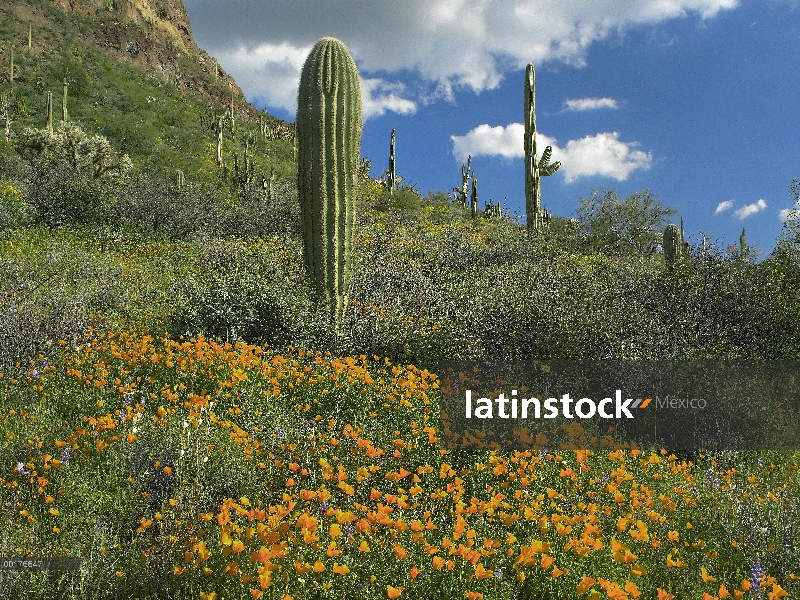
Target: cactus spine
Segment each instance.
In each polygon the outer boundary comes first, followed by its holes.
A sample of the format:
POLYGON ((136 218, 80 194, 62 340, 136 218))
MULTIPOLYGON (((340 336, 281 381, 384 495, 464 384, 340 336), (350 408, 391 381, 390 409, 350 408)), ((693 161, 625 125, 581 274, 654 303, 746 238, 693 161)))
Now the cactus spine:
POLYGON ((319 40, 307 58, 302 70, 299 87, 296 126, 298 169, 298 186, 304 241, 304 255, 306 270, 315 282, 318 292, 326 299, 337 330, 341 331, 352 270, 352 245, 362 125, 362 111, 359 75, 355 62, 344 44, 336 38, 326 37, 319 40))
POLYGON ((390 144, 389 169, 388 171, 387 186, 390 194, 392 194, 395 188, 396 182, 395 159, 395 129, 392 129, 390 144))
POLYGON ((53 132, 53 126, 52 103, 52 92, 47 91, 46 96, 46 122, 45 126, 47 130, 51 133, 53 132))
POLYGON ((670 223, 666 228, 663 235, 663 242, 662 246, 666 265, 671 268, 677 259, 681 257, 683 246, 680 230, 674 224, 670 223))
POLYGON ((548 146, 543 153, 541 159, 537 161, 536 125, 535 112, 535 73, 534 66, 531 62, 527 67, 526 71, 524 95, 525 129, 524 138, 525 158, 525 188, 527 225, 529 234, 539 230, 544 224, 542 212, 540 178, 554 174, 561 166, 560 161, 548 165, 552 151, 552 147, 548 146))

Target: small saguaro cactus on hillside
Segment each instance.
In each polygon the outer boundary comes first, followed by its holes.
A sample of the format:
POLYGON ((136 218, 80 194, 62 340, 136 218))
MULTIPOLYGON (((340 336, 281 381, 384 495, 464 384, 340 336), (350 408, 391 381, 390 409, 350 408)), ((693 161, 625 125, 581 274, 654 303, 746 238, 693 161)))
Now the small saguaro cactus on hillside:
POLYGON ((743 228, 740 237, 740 257, 745 260, 749 254, 749 247, 746 242, 745 228, 743 228))
POLYGON ((53 124, 52 101, 52 92, 48 91, 46 93, 46 122, 45 126, 47 130, 51 133, 53 132, 53 124))
POLYGON ((392 129, 391 136, 390 145, 389 166, 387 178, 387 187, 390 194, 392 194, 395 188, 396 184, 395 152, 395 129, 392 129))
POLYGON ((478 194, 477 179, 473 173, 472 182, 472 191, 470 209, 471 207, 471 215, 474 220, 477 216, 478 210, 478 194))
POLYGON ((10 44, 9 48, 10 52, 10 61, 9 76, 10 88, 13 93, 14 77, 14 69, 15 71, 14 62, 14 46, 10 44))
POLYGON ((545 176, 549 176, 557 172, 561 165, 560 161, 549 165, 553 147, 547 146, 542 154, 541 158, 537 160, 536 123, 535 112, 535 73, 534 66, 531 62, 527 67, 526 71, 524 96, 525 126, 524 140, 525 158, 525 187, 527 226, 529 235, 543 227, 540 178, 545 176))
POLYGON ((681 257, 683 248, 683 244, 680 231, 676 225, 670 223, 666 228, 663 235, 663 240, 662 247, 666 265, 671 268, 677 259, 681 257))
POLYGON ((68 117, 67 103, 68 97, 68 82, 65 77, 63 81, 63 90, 62 113, 62 121, 67 123, 68 117))
POLYGON ((337 38, 325 37, 317 42, 305 62, 300 79, 296 125, 298 172, 298 191, 301 209, 305 265, 319 292, 326 299, 337 331, 341 329, 352 272, 352 246, 362 129, 362 107, 358 69, 346 46, 337 38))

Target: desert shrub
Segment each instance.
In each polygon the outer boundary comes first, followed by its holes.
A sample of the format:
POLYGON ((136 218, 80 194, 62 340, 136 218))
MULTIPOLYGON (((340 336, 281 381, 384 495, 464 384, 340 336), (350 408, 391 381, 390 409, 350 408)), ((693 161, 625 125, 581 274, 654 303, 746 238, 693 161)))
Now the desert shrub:
POLYGON ((15 246, 20 249, 0 259, 0 270, 4 274, 0 284, 0 362, 7 365, 53 355, 57 351, 59 339, 74 344, 90 327, 101 328, 102 322, 99 313, 116 301, 118 294, 114 281, 120 273, 114 266, 93 261, 82 248, 67 244, 65 240, 54 240, 40 229, 11 240, 10 248, 15 246))
POLYGON ((35 209, 42 223, 50 227, 68 224, 101 222, 107 219, 110 206, 115 202, 117 192, 126 181, 132 165, 128 155, 118 156, 104 136, 87 134, 76 124, 69 122, 61 122, 53 133, 45 129, 27 128, 23 130, 18 141, 17 148, 30 167, 27 184, 29 202, 35 209))
POLYGON ((247 243, 232 239, 225 241, 203 238, 198 248, 198 261, 193 270, 179 284, 180 305, 168 329, 173 337, 198 335, 225 340, 282 346, 295 342, 301 328, 301 312, 306 309, 303 274, 297 267, 300 249, 297 245, 285 245, 276 239, 247 243))
POLYGON ((0 180, 0 229, 11 229, 21 227, 31 223, 33 216, 33 208, 24 199, 23 193, 10 182, 0 180))

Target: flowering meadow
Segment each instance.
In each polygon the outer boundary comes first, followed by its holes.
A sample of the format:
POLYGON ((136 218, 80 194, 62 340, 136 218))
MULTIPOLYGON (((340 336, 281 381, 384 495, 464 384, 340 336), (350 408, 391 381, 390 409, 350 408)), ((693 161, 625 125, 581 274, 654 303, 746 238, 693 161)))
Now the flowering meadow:
POLYGON ((567 253, 546 239, 529 246, 514 241, 512 223, 465 224, 446 219, 442 207, 423 207, 413 220, 407 213, 375 212, 362 227, 347 329, 339 340, 328 337, 303 279, 299 240, 293 238, 165 240, 101 228, 6 231, 0 251, 4 271, 2 336, 17 354, 0 362, 0 556, 80 557, 78 571, 2 571, 0 598, 337 599, 655 599, 792 598, 800 593, 800 452, 678 453, 662 448, 636 450, 446 451, 440 444, 438 359, 483 357, 643 358, 790 357, 795 330, 785 326, 769 346, 761 341, 757 323, 779 318, 767 300, 786 303, 795 287, 768 284, 780 268, 697 258, 691 265, 666 274, 657 259, 637 261, 567 253), (734 310, 746 300, 750 311, 734 310))
POLYGON ((81 556, 81 571, 14 573, 3 584, 64 597, 341 598, 357 594, 370 598, 713 598, 788 597, 798 591, 797 530, 798 457, 775 454, 756 457, 700 456, 701 467, 662 451, 559 451, 465 454, 440 450, 437 423, 437 375, 376 356, 341 357, 292 349, 280 354, 259 346, 139 335, 87 335, 56 364, 38 363, 21 378, 3 382, 7 408, 1 416, 4 461, 3 554, 81 556))

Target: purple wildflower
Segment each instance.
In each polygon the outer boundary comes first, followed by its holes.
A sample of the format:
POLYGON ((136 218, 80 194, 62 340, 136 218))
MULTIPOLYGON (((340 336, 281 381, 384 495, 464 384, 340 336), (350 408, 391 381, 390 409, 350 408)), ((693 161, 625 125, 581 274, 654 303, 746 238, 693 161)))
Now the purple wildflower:
POLYGON ((71 454, 71 447, 66 447, 62 452, 60 461, 64 466, 68 466, 71 454))
POLYGON ((764 573, 763 569, 758 561, 752 565, 750 572, 751 583, 752 587, 755 592, 760 592, 762 580, 764 573))
POLYGON ((18 462, 17 465, 16 470, 21 474, 26 475, 30 474, 30 471, 25 469, 25 465, 21 462, 18 462))

